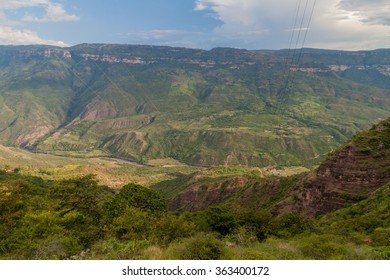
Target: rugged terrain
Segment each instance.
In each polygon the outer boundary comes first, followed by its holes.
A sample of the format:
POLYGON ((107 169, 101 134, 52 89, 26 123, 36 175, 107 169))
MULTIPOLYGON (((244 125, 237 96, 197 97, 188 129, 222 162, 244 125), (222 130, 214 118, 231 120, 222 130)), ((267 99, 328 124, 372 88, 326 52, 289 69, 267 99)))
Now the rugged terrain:
POLYGON ((225 164, 230 165, 240 164, 252 166, 312 166, 318 164, 326 155, 355 133, 388 116, 390 112, 390 50, 351 52, 304 49, 300 65, 294 64, 286 51, 254 51, 220 48, 209 51, 168 47, 117 45, 91 45, 86 44, 67 48, 58 48, 46 46, 0 46, 0 144, 27 149, 31 151, 70 156, 110 156, 145 163, 152 159, 171 158, 188 164, 205 166, 225 164))
MULTIPOLYGON (((196 260, 223 259, 283 259, 317 259, 362 259, 379 260, 390 259, 390 179, 389 175, 390 141, 390 118, 367 130, 359 133, 330 155, 316 171, 298 175, 282 177, 284 170, 265 170, 228 166, 204 169, 191 173, 174 172, 175 179, 154 185, 160 192, 131 183, 123 185, 118 191, 101 185, 91 176, 68 179, 46 180, 41 177, 25 175, 20 169, 0 171, 0 259, 174 259, 196 260), (273 176, 263 177, 269 171, 273 176), (242 174, 236 174, 241 168, 242 174)), ((32 158, 44 156, 32 154, 32 158)), ((9 153, 16 151, 3 148, 9 153)), ((26 156, 21 151, 17 156, 26 156)))
POLYGON ((277 207, 281 211, 298 211, 306 215, 312 216, 329 212, 339 209, 358 201, 365 199, 374 193, 381 187, 390 182, 390 118, 371 128, 369 131, 362 132, 357 134, 340 149, 331 154, 328 159, 324 161, 314 173, 309 175, 296 185, 289 195, 294 197, 293 201, 283 202, 277 207))
POLYGON ((274 215, 293 212, 302 214, 306 216, 314 216, 335 211, 371 197, 380 189, 390 182, 390 118, 375 125, 369 130, 361 132, 355 135, 338 149, 329 154, 326 160, 314 171, 286 177, 282 177, 278 174, 265 177, 260 177, 254 173, 240 176, 221 176, 217 178, 213 178, 204 172, 198 172, 191 175, 181 176, 173 180, 159 183, 154 187, 167 195, 169 199, 168 205, 172 211, 177 209, 193 211, 201 210, 213 205, 228 205, 233 208, 248 207, 260 210, 269 209, 274 215))

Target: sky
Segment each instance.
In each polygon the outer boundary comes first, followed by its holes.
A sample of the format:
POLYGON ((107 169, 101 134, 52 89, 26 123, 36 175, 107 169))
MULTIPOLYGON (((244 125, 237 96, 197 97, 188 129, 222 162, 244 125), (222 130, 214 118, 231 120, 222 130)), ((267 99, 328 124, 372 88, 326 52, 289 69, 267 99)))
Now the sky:
POLYGON ((390 0, 76 0, 0 0, 0 45, 12 45, 45 44, 65 47, 85 43, 110 43, 160 45, 207 49, 218 47, 230 47, 248 49, 278 49, 308 47, 327 49, 352 50, 362 50, 384 48, 390 48, 390 0))

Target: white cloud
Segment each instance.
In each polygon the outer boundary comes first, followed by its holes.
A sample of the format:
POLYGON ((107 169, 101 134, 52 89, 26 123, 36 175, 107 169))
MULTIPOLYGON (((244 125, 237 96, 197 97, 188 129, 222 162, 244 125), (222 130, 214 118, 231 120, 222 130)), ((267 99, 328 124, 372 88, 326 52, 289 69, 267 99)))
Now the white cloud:
POLYGON ((341 9, 355 13, 358 17, 360 21, 367 23, 375 24, 390 25, 390 2, 387 0, 341 0, 338 6, 341 9))
POLYGON ((79 17, 75 15, 68 14, 61 4, 53 2, 52 0, 0 0, 0 44, 45 44, 61 46, 65 46, 65 43, 61 41, 50 40, 41 38, 37 33, 29 29, 26 23, 31 22, 43 23, 52 22, 77 21, 79 17), (45 10, 45 16, 41 18, 30 15, 27 15, 22 18, 10 20, 6 14, 11 11, 15 11, 26 8, 37 8, 45 10))
POLYGON ((152 30, 140 32, 135 32, 131 34, 136 35, 144 39, 149 40, 156 40, 163 39, 171 37, 179 36, 183 36, 187 34, 187 32, 183 30, 167 29, 154 29, 156 30, 152 30))
POLYGON ((155 29, 153 30, 130 32, 123 34, 117 34, 130 44, 137 44, 142 41, 144 45, 145 44, 175 46, 187 47, 194 48, 199 48, 199 39, 204 37, 206 35, 204 33, 200 32, 183 30, 179 29, 155 29))
POLYGON ((46 14, 43 18, 39 18, 28 15, 23 18, 22 21, 29 22, 37 22, 41 23, 52 22, 76 21, 77 21, 81 18, 77 17, 79 16, 67 14, 62 5, 55 3, 50 3, 46 5, 46 14))
POLYGON ((202 3, 198 1, 196 1, 195 5, 196 3, 196 5, 194 9, 197 11, 202 11, 207 9, 208 7, 206 6, 202 3))
POLYGON ((208 11, 213 13, 215 17, 222 22, 213 32, 215 36, 221 40, 221 44, 227 44, 233 47, 237 45, 252 49, 269 48, 287 48, 290 40, 291 32, 297 33, 301 30, 300 43, 296 46, 300 47, 304 37, 304 32, 308 31, 305 46, 310 47, 345 49, 370 49, 390 46, 390 2, 386 0, 333 0, 321 1, 317 0, 311 24, 308 29, 310 13, 315 0, 300 1, 295 0, 196 0, 194 9, 198 11, 208 11), (301 2, 297 23, 294 28, 294 19, 298 6, 301 2), (302 26, 301 21, 306 2, 308 3, 302 26))
POLYGON ((13 10, 21 8, 29 7, 33 7, 41 5, 46 5, 50 3, 50 1, 48 0, 0 0, 0 9, 5 10, 13 10))
POLYGON ((11 27, 4 27, 0 26, 0 44, 7 45, 20 45, 37 44, 50 45, 54 45, 62 47, 66 46, 65 42, 60 41, 46 40, 41 38, 35 33, 30 30, 24 29, 15 29, 11 27))

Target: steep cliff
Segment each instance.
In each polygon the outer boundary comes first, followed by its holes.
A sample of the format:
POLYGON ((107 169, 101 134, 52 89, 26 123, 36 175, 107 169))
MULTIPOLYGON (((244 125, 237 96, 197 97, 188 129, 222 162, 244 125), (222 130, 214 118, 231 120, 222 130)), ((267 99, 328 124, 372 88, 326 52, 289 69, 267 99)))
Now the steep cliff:
POLYGON ((335 210, 366 198, 376 190, 390 181, 390 118, 372 127, 371 129, 357 134, 341 148, 329 155, 328 159, 323 162, 316 171, 305 178, 294 187, 290 193, 294 200, 288 199, 279 204, 274 208, 275 212, 297 211, 309 216, 313 216, 335 210))
POLYGON ((264 178, 254 178, 248 175, 213 178, 204 177, 201 173, 188 176, 184 176, 169 183, 163 183, 156 187, 163 191, 169 191, 169 206, 172 211, 177 209, 193 211, 204 209, 211 205, 227 204, 233 207, 249 207, 253 209, 270 209, 275 215, 286 212, 297 212, 307 216, 314 216, 330 212, 350 205, 370 197, 374 192, 390 182, 390 118, 374 126, 369 130, 357 134, 337 150, 331 153, 328 157, 315 171, 305 174, 288 177, 273 176, 264 178))

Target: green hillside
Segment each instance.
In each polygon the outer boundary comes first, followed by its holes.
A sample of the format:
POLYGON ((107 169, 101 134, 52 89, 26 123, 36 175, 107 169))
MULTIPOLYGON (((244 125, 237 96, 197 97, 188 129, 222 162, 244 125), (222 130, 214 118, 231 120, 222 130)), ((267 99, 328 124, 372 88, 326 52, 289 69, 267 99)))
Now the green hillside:
POLYGON ((207 166, 221 164, 259 166, 302 166, 311 167, 319 163, 328 153, 355 133, 388 116, 390 112, 389 75, 387 61, 390 51, 384 50, 360 53, 304 50, 300 71, 287 70, 295 68, 286 62, 284 51, 251 51, 220 48, 209 51, 166 47, 119 45, 91 45, 85 44, 65 49, 43 46, 0 47, 0 144, 25 148, 37 152, 71 156, 111 156, 144 163, 154 159, 171 158, 188 164, 207 166))
POLYGON ((168 200, 168 206, 170 210, 181 210, 194 211, 203 210, 211 206, 220 205, 226 205, 233 209, 238 209, 242 207, 249 207, 258 211, 267 209, 275 215, 292 212, 314 217, 343 208, 371 197, 382 187, 390 182, 390 117, 369 129, 356 134, 328 156, 315 170, 308 172, 299 168, 295 175, 287 170, 254 169, 250 170, 238 167, 220 167, 219 170, 224 171, 219 173, 217 168, 203 170, 190 174, 180 174, 173 179, 159 182, 151 187, 162 193, 168 200))
POLYGON ((74 177, 81 169, 68 170, 70 163, 82 165, 110 174, 115 168, 112 160, 95 159, 73 158, 29 153, 0 146, 0 158, 11 165, 0 171, 0 259, 175 259, 283 259, 316 259, 355 259, 386 260, 390 258, 389 229, 390 225, 389 208, 390 118, 375 125, 371 129, 357 134, 330 155, 316 170, 287 177, 293 170, 274 170, 235 166, 224 166, 194 170, 171 159, 150 161, 155 166, 133 166, 124 170, 116 170, 118 180, 135 180, 122 175, 133 172, 140 177, 160 177, 148 180, 150 188, 132 183, 125 183, 115 190, 99 183, 93 175, 74 177), (20 159, 42 169, 35 177, 27 174, 24 168, 8 169, 20 159))

